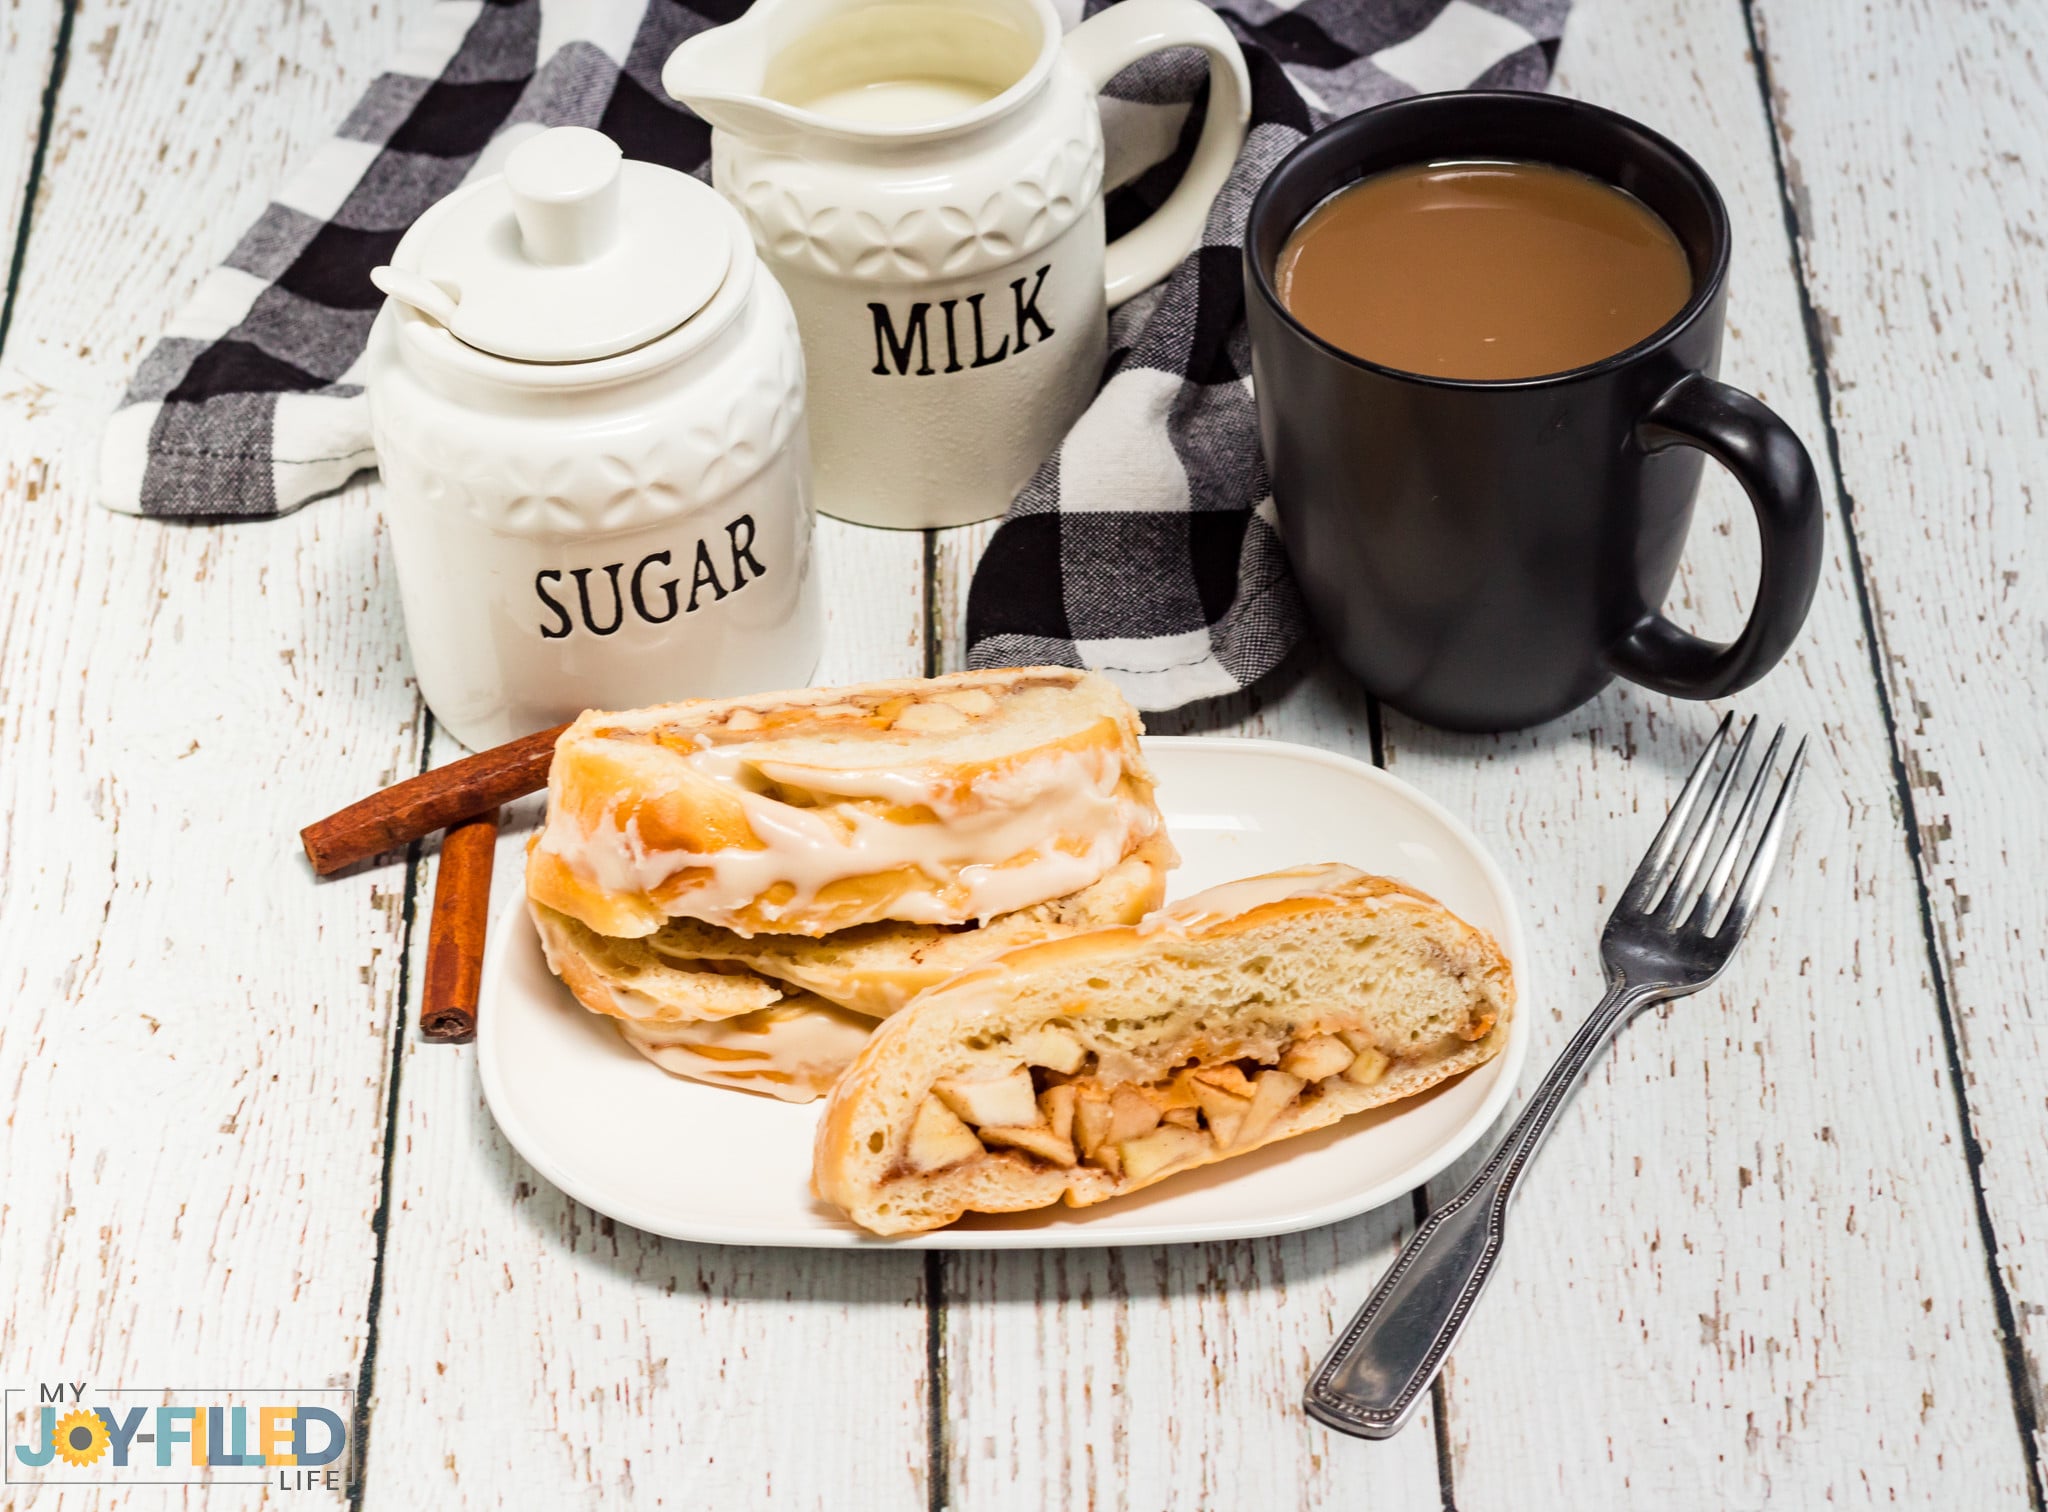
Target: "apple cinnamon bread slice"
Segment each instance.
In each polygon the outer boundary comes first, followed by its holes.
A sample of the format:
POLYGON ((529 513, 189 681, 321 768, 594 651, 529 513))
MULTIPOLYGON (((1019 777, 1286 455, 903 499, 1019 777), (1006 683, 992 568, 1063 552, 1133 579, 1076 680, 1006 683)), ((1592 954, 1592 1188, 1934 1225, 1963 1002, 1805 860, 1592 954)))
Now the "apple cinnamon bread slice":
POLYGON ((1504 1043, 1515 994, 1510 966, 1492 939, 1419 891, 1347 867, 1323 865, 1276 873, 1210 890, 1132 927, 1112 927, 1008 951, 928 991, 878 1028, 833 1088, 817 1131, 813 1187, 868 1230, 891 1235, 939 1228, 969 1211, 1009 1212, 1064 1202, 1084 1207, 1422 1091, 1493 1057, 1504 1043))
POLYGON ((814 936, 885 920, 950 926, 991 919, 1092 885, 1162 827, 1138 741, 1138 716, 1105 678, 1069 668, 1033 668, 679 703, 626 713, 586 712, 558 740, 550 769, 548 816, 527 861, 531 899, 611 938, 649 936, 671 918, 693 918, 741 934, 782 933, 814 936))

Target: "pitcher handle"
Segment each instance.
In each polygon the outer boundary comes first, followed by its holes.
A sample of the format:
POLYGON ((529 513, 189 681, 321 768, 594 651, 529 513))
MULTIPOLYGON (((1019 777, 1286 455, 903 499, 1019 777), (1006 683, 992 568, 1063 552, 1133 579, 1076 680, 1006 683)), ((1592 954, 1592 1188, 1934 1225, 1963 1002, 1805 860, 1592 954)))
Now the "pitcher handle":
POLYGON ((1251 85, 1241 48, 1222 21, 1200 0, 1122 0, 1069 32, 1064 43, 1068 56, 1098 92, 1114 75, 1143 56, 1173 47, 1192 46, 1207 53, 1210 85, 1207 112, 1197 147, 1178 186, 1163 204, 1139 226, 1108 244, 1105 262, 1106 295, 1112 308, 1163 279, 1198 243, 1211 205, 1228 177, 1248 130, 1251 85))

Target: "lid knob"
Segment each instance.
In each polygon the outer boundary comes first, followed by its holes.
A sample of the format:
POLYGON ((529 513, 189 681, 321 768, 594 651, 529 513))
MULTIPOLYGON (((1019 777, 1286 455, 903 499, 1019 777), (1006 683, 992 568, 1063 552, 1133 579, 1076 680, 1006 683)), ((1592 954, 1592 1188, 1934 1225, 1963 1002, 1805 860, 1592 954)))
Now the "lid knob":
POLYGON ((395 316, 415 341, 437 342, 425 327, 438 324, 454 341, 512 361, 569 363, 620 355, 675 331, 705 308, 721 290, 736 259, 748 257, 744 225, 709 185, 664 166, 625 161, 618 145, 593 129, 557 128, 531 134, 507 155, 504 172, 480 179, 430 208, 400 242, 391 266, 372 270, 372 280, 406 314, 395 316))
POLYGON ((590 262, 611 248, 619 236, 622 149, 602 133, 584 127, 559 127, 545 130, 515 148, 506 158, 505 177, 526 256, 535 263, 560 266, 590 262))

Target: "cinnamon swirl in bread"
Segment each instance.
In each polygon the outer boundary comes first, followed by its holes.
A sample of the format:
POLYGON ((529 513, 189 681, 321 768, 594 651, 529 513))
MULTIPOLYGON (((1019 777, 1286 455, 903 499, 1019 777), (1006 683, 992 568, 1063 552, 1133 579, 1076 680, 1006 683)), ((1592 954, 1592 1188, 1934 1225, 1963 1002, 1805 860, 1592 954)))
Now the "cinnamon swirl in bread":
POLYGON ((1134 927, 1111 927, 1010 950, 928 991, 879 1027, 833 1087, 817 1132, 813 1179, 817 1193, 874 1233, 894 1234, 937 1229, 969 1211, 1006 1212, 1052 1205, 1087 1206, 1411 1095, 1492 1058, 1504 1043, 1515 994, 1510 966, 1493 940, 1420 892, 1347 867, 1318 866, 1271 874, 1205 892, 1134 927))
POLYGON ((527 887, 533 901, 611 938, 644 938, 675 918, 692 919, 746 936, 768 933, 813 936, 884 921, 950 926, 990 919, 1062 897, 1095 883, 1162 828, 1132 709, 1104 678, 1070 669, 1035 668, 681 703, 628 713, 586 712, 558 741, 550 772, 548 817, 528 860, 527 887))

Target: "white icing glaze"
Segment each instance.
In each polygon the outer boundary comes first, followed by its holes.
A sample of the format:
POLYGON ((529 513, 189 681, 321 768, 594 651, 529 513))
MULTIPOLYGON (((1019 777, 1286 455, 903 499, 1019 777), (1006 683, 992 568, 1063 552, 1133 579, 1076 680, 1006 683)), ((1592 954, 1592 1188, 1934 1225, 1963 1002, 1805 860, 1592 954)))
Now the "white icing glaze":
POLYGON ((1064 895, 1094 883, 1157 827, 1156 811, 1119 790, 1124 768, 1117 751, 1063 752, 975 779, 960 797, 953 781, 928 772, 827 769, 747 760, 743 747, 699 749, 685 758, 698 776, 723 788, 738 802, 762 847, 701 853, 647 848, 634 821, 619 826, 609 808, 596 829, 584 834, 565 814, 553 814, 540 844, 610 892, 648 894, 682 869, 708 870, 710 877, 690 890, 684 909, 690 916, 746 933, 740 911, 754 905, 772 919, 800 918, 823 887, 850 878, 914 868, 942 887, 956 880, 965 900, 951 903, 931 892, 911 891, 887 915, 903 921, 946 924, 986 919, 1064 895), (849 807, 800 808, 760 792, 764 777, 840 797, 873 799, 932 811, 937 821, 901 822, 849 807), (775 908, 760 907, 761 896, 782 882, 792 885, 795 896, 775 908), (1083 843, 1080 855, 1056 847, 1061 839, 1083 843))
POLYGON ((620 1021, 620 1035, 639 1052, 665 1070, 692 1079, 767 1093, 789 1102, 808 1102, 824 1094, 864 1045, 876 1021, 811 998, 800 1004, 781 1005, 717 1022, 654 1025, 620 1021))

